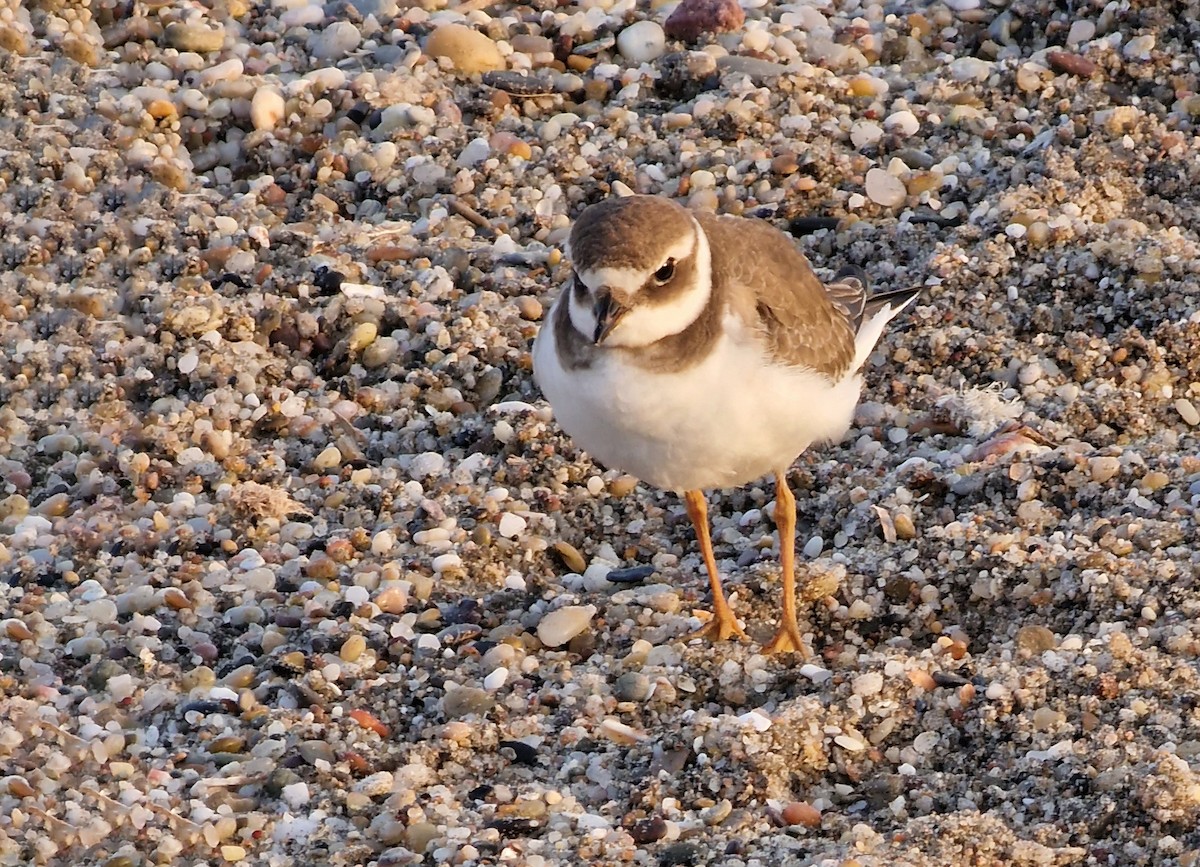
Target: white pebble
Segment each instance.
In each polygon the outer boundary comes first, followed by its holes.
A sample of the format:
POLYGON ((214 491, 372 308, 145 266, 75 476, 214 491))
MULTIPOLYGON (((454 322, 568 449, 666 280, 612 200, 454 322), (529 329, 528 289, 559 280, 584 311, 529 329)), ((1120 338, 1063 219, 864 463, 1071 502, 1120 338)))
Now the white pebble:
POLYGON ((1145 34, 1133 38, 1124 46, 1123 53, 1126 58, 1145 60, 1149 59, 1156 42, 1156 37, 1152 34, 1145 34))
POLYGON ((1067 46, 1072 47, 1091 40, 1095 36, 1096 30, 1096 26, 1094 22, 1086 20, 1077 20, 1072 23, 1066 41, 1067 46))
POLYGON ((908 110, 900 110, 888 116, 883 123, 885 129, 904 136, 911 136, 918 132, 920 124, 914 113, 908 110))
POLYGON ((537 631, 539 640, 548 647, 558 647, 568 642, 587 628, 596 612, 596 607, 592 605, 569 606, 558 609, 545 615, 538 624, 537 631))
POLYGON ((851 128, 850 135, 852 143, 855 147, 860 149, 877 143, 883 137, 883 130, 877 123, 867 120, 855 121, 851 128))
POLYGON ((272 87, 259 87, 255 92, 251 102, 250 112, 251 122, 256 130, 273 130, 283 121, 286 111, 286 102, 280 93, 272 87))
POLYGON ((986 80, 991 74, 993 67, 993 63, 974 57, 959 57, 950 63, 949 67, 950 75, 954 80, 962 82, 986 80))
POLYGON ((875 203, 885 207, 895 207, 903 204, 907 195, 907 191, 903 182, 883 169, 873 168, 867 172, 865 185, 866 195, 875 203))
POLYGON ((803 546, 803 553, 806 557, 813 558, 819 556, 824 546, 824 540, 819 536, 814 536, 803 546))
POLYGON ((310 794, 306 782, 298 782, 283 787, 280 793, 283 800, 287 805, 293 809, 298 809, 308 803, 310 799, 310 794))
POLYGON ((800 674, 816 684, 822 683, 832 678, 832 672, 812 663, 806 663, 800 667, 800 674))
POLYGON ((491 691, 497 690, 505 684, 509 676, 509 672, 507 668, 496 668, 485 677, 483 683, 484 688, 491 691))
POLYGON ((853 681, 853 691, 855 695, 866 697, 876 695, 882 691, 884 682, 882 673, 877 672, 870 672, 857 676, 853 681))
POLYGON ((758 28, 748 29, 743 35, 742 40, 742 44, 745 49, 756 52, 764 52, 772 45, 772 39, 770 33, 764 28, 758 28))
POLYGON ((371 552, 376 555, 383 555, 392 550, 396 543, 396 534, 391 530, 382 530, 376 534, 372 539, 371 546, 371 552))
POLYGON ((446 460, 444 456, 436 452, 427 452, 414 456, 409 467, 410 476, 416 479, 420 479, 440 474, 445 468, 446 460))
POLYGON ((491 155, 491 148, 487 138, 479 137, 469 142, 460 153, 455 164, 460 167, 473 167, 485 161, 491 155))
POLYGON ((498 529, 501 536, 507 538, 515 538, 525 531, 527 524, 526 519, 512 512, 506 512, 500 518, 498 525, 498 529))
POLYGON ((199 359, 197 354, 193 351, 189 350, 178 360, 178 369, 181 374, 188 375, 197 369, 199 359))
POLYGON ((1006 226, 1005 233, 1010 239, 1020 239, 1026 236, 1027 228, 1025 225, 1019 223, 1013 223, 1006 226))
POLYGON ((1175 401, 1174 405, 1184 422, 1191 426, 1195 426, 1200 425, 1200 412, 1190 400, 1184 398, 1180 398, 1175 401))
POLYGON ((315 58, 321 60, 339 60, 358 47, 361 42, 361 35, 357 27, 348 21, 338 21, 311 36, 308 45, 310 54, 315 58))
POLYGON ((446 553, 438 556, 433 559, 431 564, 434 571, 440 573, 453 569, 461 567, 462 561, 459 555, 452 553, 446 553))
POLYGON ((662 56, 666 45, 665 34, 661 25, 652 20, 642 20, 627 27, 617 36, 617 47, 620 54, 632 64, 640 64, 650 62, 662 56))

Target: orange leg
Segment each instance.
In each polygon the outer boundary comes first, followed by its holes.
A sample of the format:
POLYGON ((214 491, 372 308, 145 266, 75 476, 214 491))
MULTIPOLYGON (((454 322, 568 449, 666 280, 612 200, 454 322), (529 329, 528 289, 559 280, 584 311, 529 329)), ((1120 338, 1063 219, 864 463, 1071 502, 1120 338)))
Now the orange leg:
POLYGON ((734 636, 743 639, 747 637, 737 621, 724 595, 710 537, 706 502, 703 492, 696 490, 685 491, 684 497, 687 511, 695 530, 708 574, 713 598, 713 618, 707 623, 688 637, 702 637, 712 641, 727 640, 734 636))
POLYGON ((794 497, 788 486, 784 472, 775 472, 776 502, 775 519, 779 536, 780 558, 783 584, 782 601, 782 622, 776 634, 763 649, 763 653, 799 652, 804 659, 808 659, 811 654, 800 633, 796 619, 795 562, 795 546, 796 510, 794 497))

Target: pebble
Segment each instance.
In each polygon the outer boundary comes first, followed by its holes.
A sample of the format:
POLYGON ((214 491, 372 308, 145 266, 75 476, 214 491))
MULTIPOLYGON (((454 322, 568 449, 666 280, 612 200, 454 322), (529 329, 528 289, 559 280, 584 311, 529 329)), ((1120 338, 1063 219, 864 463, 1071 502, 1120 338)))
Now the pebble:
POLYGON ((559 647, 565 644, 588 628, 597 610, 595 605, 569 606, 557 609, 543 616, 537 627, 538 639, 547 647, 559 647))
POLYGON ((255 92, 251 103, 250 112, 251 122, 256 130, 271 130, 280 125, 286 115, 286 103, 282 96, 276 89, 269 87, 259 87, 255 92))
POLYGON ((745 14, 740 4, 733 0, 682 0, 666 21, 664 27, 665 33, 669 38, 692 42, 705 33, 718 33, 736 31, 744 25, 745 14))
POLYGON ((455 719, 475 714, 485 714, 495 706, 496 698, 486 690, 472 687, 457 687, 447 691, 442 701, 442 709, 447 718, 455 719))
POLYGON ((164 33, 167 43, 178 50, 205 54, 219 51, 224 45, 225 33, 222 27, 190 22, 172 22, 165 27, 164 33))
POLYGON ((865 190, 869 199, 879 205, 890 208, 902 205, 907 200, 907 189, 901 180, 882 169, 875 168, 868 171, 866 177, 865 190))
POLYGON ((1092 480, 1102 484, 1115 477, 1121 471, 1121 464, 1119 458, 1108 456, 1089 458, 1088 464, 1092 480))
POLYGON ((1174 407, 1184 422, 1190 426, 1194 427, 1200 425, 1200 412, 1193 403, 1193 402, 1185 398, 1180 398, 1175 400, 1174 407))
POLYGON ((526 519, 512 512, 506 512, 500 518, 498 525, 498 530, 501 536, 507 538, 516 538, 526 531, 527 523, 526 519))
POLYGON ((807 802, 797 801, 789 803, 780 813, 785 825, 799 825, 810 828, 819 828, 821 824, 821 813, 807 802))
POLYGON ((505 62, 495 43, 484 34, 462 24, 448 23, 439 26, 430 34, 424 47, 425 52, 432 57, 447 59, 455 70, 469 75, 505 69, 505 62))
POLYGON ((901 136, 906 137, 915 135, 920 130, 920 123, 913 112, 909 110, 900 110, 889 115, 884 121, 883 125, 885 130, 889 131, 901 136))
POLYGON ((626 60, 635 65, 654 61, 664 54, 666 45, 666 37, 663 27, 655 21, 643 20, 634 23, 623 29, 617 37, 617 49, 626 60))
POLYGON ((860 149, 874 145, 883 137, 884 131, 882 127, 873 121, 865 120, 859 120, 852 125, 850 134, 852 143, 855 147, 860 149))
POLYGON ((358 49, 362 41, 362 35, 357 26, 350 22, 342 20, 333 23, 313 33, 309 39, 308 47, 313 57, 325 61, 338 61, 358 49))
POLYGON ((651 682, 649 678, 640 672, 626 672, 618 677, 614 684, 613 691, 615 697, 621 701, 642 702, 650 696, 651 688, 651 682))

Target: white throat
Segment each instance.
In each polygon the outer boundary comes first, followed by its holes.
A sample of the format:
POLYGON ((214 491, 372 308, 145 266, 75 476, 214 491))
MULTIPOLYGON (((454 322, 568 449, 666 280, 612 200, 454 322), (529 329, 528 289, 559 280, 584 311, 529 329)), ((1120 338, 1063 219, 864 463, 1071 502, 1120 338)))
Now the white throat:
MULTIPOLYGON (((709 242, 699 223, 693 217, 694 237, 686 240, 679 251, 667 251, 676 259, 693 253, 695 258, 695 273, 693 282, 667 304, 636 303, 621 319, 606 341, 604 345, 631 348, 644 347, 682 331, 696 321, 710 300, 712 292, 712 266, 709 242)), ((579 277, 589 287, 608 286, 635 299, 647 275, 623 269, 601 268, 579 272, 579 277)), ((588 298, 581 303, 572 292, 569 301, 570 318, 575 327, 590 338, 597 324, 588 298)))

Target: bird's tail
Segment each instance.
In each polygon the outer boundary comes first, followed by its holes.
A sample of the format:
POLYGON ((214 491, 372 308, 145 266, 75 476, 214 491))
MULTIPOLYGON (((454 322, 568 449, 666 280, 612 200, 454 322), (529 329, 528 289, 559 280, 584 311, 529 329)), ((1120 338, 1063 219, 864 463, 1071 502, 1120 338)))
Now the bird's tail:
POLYGON ((887 323, 917 299, 921 290, 920 286, 903 289, 886 291, 871 295, 866 300, 855 340, 856 351, 853 368, 857 370, 861 368, 879 340, 887 323))

